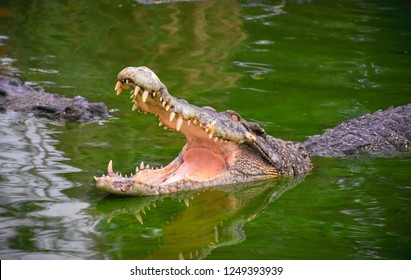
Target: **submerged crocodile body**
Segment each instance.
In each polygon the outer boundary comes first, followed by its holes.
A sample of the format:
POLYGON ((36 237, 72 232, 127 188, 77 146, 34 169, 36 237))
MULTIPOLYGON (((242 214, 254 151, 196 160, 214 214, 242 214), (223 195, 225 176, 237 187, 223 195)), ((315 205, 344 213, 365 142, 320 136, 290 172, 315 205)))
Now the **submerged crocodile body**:
POLYGON ((34 88, 23 84, 20 80, 8 77, 0 76, 0 109, 7 109, 27 113, 38 116, 44 116, 59 119, 82 122, 89 122, 100 118, 104 118, 109 116, 107 107, 101 102, 93 103, 89 102, 86 98, 79 96, 72 98, 68 98, 55 94, 46 93, 43 88, 39 87, 34 88))
POLYGON ((360 154, 367 154, 381 156, 391 156, 410 151, 411 135, 411 104, 401 106, 388 108, 385 112, 380 110, 372 114, 367 114, 344 122, 332 129, 326 131, 321 135, 311 136, 306 141, 300 144, 305 147, 308 153, 312 156, 334 156, 332 157, 360 154))
POLYGON ((276 177, 290 177, 309 172, 312 167, 309 155, 339 156, 362 153, 374 154, 378 153, 389 154, 400 151, 408 153, 411 139, 411 104, 378 112, 348 121, 320 136, 314 136, 302 143, 294 143, 277 139, 269 135, 256 123, 246 121, 236 112, 229 110, 220 113, 208 106, 200 108, 185 101, 171 96, 166 87, 152 71, 146 67, 127 67, 120 72, 115 87, 118 96, 124 89, 131 89, 131 97, 133 101, 133 109, 158 115, 160 126, 164 125, 169 129, 181 132, 187 138, 187 143, 175 160, 163 168, 154 170, 142 164, 137 167, 134 175, 123 177, 114 171, 110 160, 108 167, 108 174, 95 178, 98 188, 112 194, 139 196, 154 195, 213 186, 241 183, 276 177))

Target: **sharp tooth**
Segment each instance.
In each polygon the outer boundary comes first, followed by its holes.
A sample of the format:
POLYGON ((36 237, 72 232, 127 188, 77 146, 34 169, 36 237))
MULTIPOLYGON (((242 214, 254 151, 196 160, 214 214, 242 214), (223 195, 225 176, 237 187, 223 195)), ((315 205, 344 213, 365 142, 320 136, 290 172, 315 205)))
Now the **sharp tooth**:
POLYGON ((132 107, 132 111, 135 111, 138 107, 138 103, 136 102, 135 101, 132 107))
POLYGON ((112 173, 113 173, 112 162, 112 160, 110 160, 107 168, 108 175, 112 173))
POLYGON ((141 89, 137 84, 134 90, 134 94, 137 95, 140 91, 141 89))
POLYGON ((125 80, 126 84, 126 86, 129 82, 129 80, 128 79, 125 80))
POLYGON ((175 116, 175 113, 173 112, 170 113, 169 121, 172 122, 175 116))
POLYGON ((197 122, 197 120, 195 119, 193 119, 193 123, 196 124, 197 122))
POLYGON ((218 137, 215 137, 214 140, 214 142, 217 142, 218 141, 218 137))
POLYGON ((149 92, 146 90, 145 90, 142 95, 142 101, 145 103, 148 97, 149 92))
POLYGON ((208 137, 209 137, 210 140, 213 136, 213 134, 211 132, 208 137))
POLYGON ((207 132, 208 134, 209 129, 207 126, 205 129, 206 134, 207 132))
POLYGON ((169 111, 170 110, 170 106, 168 105, 166 105, 165 108, 166 111, 169 111))
POLYGON ((163 108, 164 107, 166 106, 166 102, 164 100, 162 103, 163 108))
POLYGON ((176 130, 179 131, 182 125, 183 121, 183 119, 182 118, 178 118, 176 124, 176 130))
POLYGON ((118 81, 115 86, 115 90, 117 95, 119 95, 122 91, 122 83, 119 81, 118 81))
POLYGON ((190 126, 191 122, 191 120, 188 120, 187 122, 187 126, 190 126))
POLYGON ((114 91, 118 91, 116 90, 121 87, 122 83, 119 81, 117 81, 117 83, 115 85, 114 91))
POLYGON ((138 212, 136 212, 135 215, 136 219, 143 225, 143 221, 140 213, 138 212))
POLYGON ((98 177, 94 176, 95 181, 97 182, 98 181, 98 177))
POLYGON ((162 121, 159 122, 159 126, 160 128, 163 124, 164 125, 162 121))
POLYGON ((150 167, 148 163, 146 166, 146 169, 150 169, 150 167))
POLYGON ((143 170, 144 168, 144 163, 142 161, 140 165, 140 170, 143 170))
POLYGON ((219 241, 219 235, 217 225, 215 225, 214 228, 214 234, 215 242, 218 243, 219 241))
POLYGON ((160 97, 159 101, 162 102, 163 101, 163 97, 160 97))
POLYGON ((156 96, 156 92, 154 90, 152 93, 153 98, 154 97, 156 96))
POLYGON ((188 206, 189 208, 189 199, 188 198, 184 198, 183 200, 187 208, 188 206))

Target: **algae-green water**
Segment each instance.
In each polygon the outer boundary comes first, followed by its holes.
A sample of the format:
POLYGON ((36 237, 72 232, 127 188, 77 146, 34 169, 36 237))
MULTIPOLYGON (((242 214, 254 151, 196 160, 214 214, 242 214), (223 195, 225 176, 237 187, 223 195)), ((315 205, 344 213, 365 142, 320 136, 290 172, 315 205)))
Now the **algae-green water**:
POLYGON ((185 142, 183 135, 158 128, 158 118, 132 111, 127 94, 115 96, 114 89, 117 73, 126 66, 146 65, 155 71, 172 94, 199 106, 211 106, 219 110, 233 109, 249 120, 256 121, 272 136, 293 141, 302 141, 311 135, 319 134, 345 120, 378 110, 411 102, 411 4, 407 1, 370 0, 346 1, 198 1, 148 5, 138 1, 0 1, 0 74, 19 78, 32 86, 41 86, 47 91, 69 97, 81 95, 92 101, 104 101, 110 109, 111 118, 86 124, 71 123, 40 118, 4 110, 0 112, 0 259, 344 259, 411 259, 411 158, 407 155, 391 158, 366 157, 330 158, 313 158, 314 170, 305 177, 216 188, 161 197, 123 198, 107 196, 96 189, 93 178, 105 172, 109 160, 113 160, 114 170, 130 174, 142 160, 152 166, 165 165, 177 155, 185 142))

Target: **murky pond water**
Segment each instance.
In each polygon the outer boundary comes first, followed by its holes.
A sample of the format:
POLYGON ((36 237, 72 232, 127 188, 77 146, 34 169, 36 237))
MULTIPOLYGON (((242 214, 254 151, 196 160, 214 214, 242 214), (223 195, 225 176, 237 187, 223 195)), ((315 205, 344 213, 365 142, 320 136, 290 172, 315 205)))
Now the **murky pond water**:
POLYGON ((0 74, 19 77, 32 85, 42 86, 48 91, 71 97, 81 95, 92 101, 104 101, 112 110, 113 118, 89 124, 67 123, 32 117, 8 111, 0 114, 0 259, 165 259, 190 258, 223 259, 411 259, 411 158, 407 156, 392 158, 313 158, 315 170, 303 178, 281 180, 177 194, 165 197, 121 198, 106 196, 95 189, 93 176, 104 173, 109 159, 113 160, 115 169, 129 174, 141 160, 155 166, 165 165, 175 157, 185 142, 181 135, 159 129, 155 117, 132 112, 127 96, 116 97, 113 91, 117 73, 127 65, 146 65, 154 70, 174 95, 197 105, 210 105, 218 110, 233 109, 249 120, 258 121, 272 136, 295 141, 301 141, 347 119, 378 110, 411 102, 411 23, 409 19, 411 4, 406 1, 371 0, 357 1, 202 1, 148 5, 133 1, 71 1, 1 1, 0 6, 0 74))

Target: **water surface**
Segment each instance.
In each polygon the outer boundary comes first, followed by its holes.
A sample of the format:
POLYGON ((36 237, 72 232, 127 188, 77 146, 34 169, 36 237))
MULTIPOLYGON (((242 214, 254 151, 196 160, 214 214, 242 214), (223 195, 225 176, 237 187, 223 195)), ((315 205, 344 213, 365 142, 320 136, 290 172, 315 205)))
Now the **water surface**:
POLYGON ((126 66, 146 65, 154 70, 174 95, 197 105, 210 105, 218 110, 233 109, 249 120, 257 121, 273 136, 294 141, 301 141, 347 119, 378 110, 411 102, 410 58, 411 40, 410 4, 406 1, 212 1, 171 3, 156 5, 121 0, 78 3, 59 1, 3 1, 0 5, 0 74, 19 77, 31 85, 44 87, 48 91, 70 97, 81 95, 92 101, 103 101, 111 108, 112 118, 88 124, 68 123, 33 117, 8 111, 0 114, 0 258, 5 259, 172 259, 185 258, 220 259, 409 259, 411 255, 411 160, 409 156, 390 158, 313 158, 314 171, 306 177, 211 189, 201 192, 188 192, 165 197, 123 198, 107 196, 95 189, 93 176, 104 173, 109 160, 113 160, 115 169, 128 174, 142 161, 153 166, 165 165, 176 156, 185 142, 182 135, 160 129, 155 117, 132 112, 127 96, 116 97, 113 91, 117 73, 126 66))

